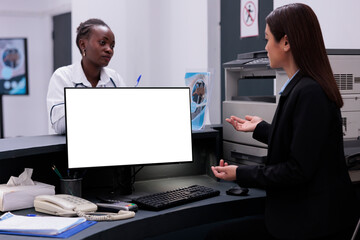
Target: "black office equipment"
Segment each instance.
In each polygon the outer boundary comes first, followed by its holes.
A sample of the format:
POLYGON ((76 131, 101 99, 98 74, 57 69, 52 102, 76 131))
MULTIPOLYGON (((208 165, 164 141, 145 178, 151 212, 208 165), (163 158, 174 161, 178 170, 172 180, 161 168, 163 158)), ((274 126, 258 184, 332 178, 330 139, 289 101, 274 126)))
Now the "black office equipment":
POLYGON ((240 196, 247 196, 249 191, 249 189, 248 188, 238 187, 240 186, 237 186, 233 187, 227 190, 226 193, 227 195, 240 196))
POLYGON ((139 208, 158 211, 161 210, 196 201, 217 196, 220 194, 220 191, 207 187, 199 185, 194 185, 187 187, 179 188, 172 190, 148 195, 133 199, 133 202, 137 204, 139 208))
POLYGON ((136 212, 138 210, 138 206, 136 204, 127 202, 119 201, 115 202, 105 203, 96 203, 97 207, 98 205, 98 210, 101 211, 118 212, 119 210, 132 211, 136 212))

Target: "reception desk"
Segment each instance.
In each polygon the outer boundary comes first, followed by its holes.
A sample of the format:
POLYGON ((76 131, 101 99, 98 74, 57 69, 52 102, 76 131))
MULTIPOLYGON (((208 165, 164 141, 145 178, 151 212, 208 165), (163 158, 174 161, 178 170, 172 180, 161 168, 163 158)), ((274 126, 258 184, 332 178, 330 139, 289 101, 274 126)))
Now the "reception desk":
MULTIPOLYGON (((195 229, 198 227, 207 230, 207 225, 216 224, 220 222, 244 216, 254 215, 263 213, 264 207, 265 192, 258 189, 250 189, 248 196, 232 196, 226 195, 225 191, 236 184, 229 182, 219 182, 206 175, 198 175, 196 176, 191 176, 141 181, 135 183, 135 194, 138 192, 156 192, 173 189, 179 187, 197 184, 214 188, 220 190, 220 195, 215 197, 183 205, 160 211, 156 211, 138 210, 134 218, 123 220, 107 222, 99 222, 67 239, 132 239, 158 239, 156 238, 166 239, 167 234, 176 233, 177 237, 182 232, 186 231, 187 239, 196 239, 195 234, 200 234, 195 229), (190 234, 194 234, 193 238, 190 234)), ((30 237, 8 235, 0 235, 0 240, 5 239, 34 239, 30 237)), ((25 209, 27 210, 13 211, 14 214, 25 215, 31 213, 42 215, 41 213, 37 213, 32 209, 25 209)), ((40 238, 43 239, 54 239, 52 238, 40 238)))
MULTIPOLYGON (((216 165, 221 156, 221 132, 208 126, 203 130, 192 132, 194 161, 192 163, 149 166, 144 167, 136 176, 134 193, 153 193, 196 184, 210 187, 220 190, 221 194, 219 196, 156 212, 152 211, 139 210, 134 218, 125 220, 108 222, 100 222, 67 239, 156 239, 167 234, 185 231, 191 229, 243 216, 263 213, 265 192, 257 189, 250 189, 249 196, 227 196, 225 191, 236 184, 229 182, 220 182, 213 176, 210 170, 210 165, 216 165)), ((33 168, 33 180, 55 185, 57 193, 59 188, 59 177, 50 169, 54 163, 62 172, 67 170, 66 137, 62 135, 47 135, 45 136, 23 137, 4 139, 0 139, 0 159, 1 163, 0 174, 0 183, 6 183, 11 176, 17 176, 24 171, 24 168, 33 168)), ((96 202, 96 192, 100 189, 107 188, 112 180, 111 175, 111 168, 96 168, 88 170, 83 182, 83 197, 96 202)), ((35 239, 31 237, 0 234, 0 239, 35 239)), ((32 213, 40 214, 32 208, 11 212, 15 214, 24 215, 32 213)))

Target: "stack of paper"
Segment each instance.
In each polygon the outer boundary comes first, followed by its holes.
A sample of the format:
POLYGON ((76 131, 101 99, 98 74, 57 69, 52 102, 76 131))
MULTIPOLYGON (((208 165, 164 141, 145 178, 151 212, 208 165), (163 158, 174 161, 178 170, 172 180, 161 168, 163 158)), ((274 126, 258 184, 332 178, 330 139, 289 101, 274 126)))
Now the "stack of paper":
POLYGON ((32 235, 57 235, 68 230, 77 226, 83 223, 87 220, 82 217, 77 218, 63 217, 54 217, 50 216, 48 217, 38 216, 32 217, 15 215, 9 212, 7 212, 1 216, 0 221, 0 232, 5 233, 32 235))

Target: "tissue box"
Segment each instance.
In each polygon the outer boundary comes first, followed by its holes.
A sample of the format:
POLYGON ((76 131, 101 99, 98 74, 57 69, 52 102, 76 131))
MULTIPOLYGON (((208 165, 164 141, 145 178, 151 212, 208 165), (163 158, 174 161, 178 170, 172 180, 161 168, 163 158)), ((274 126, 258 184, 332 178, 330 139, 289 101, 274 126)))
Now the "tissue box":
POLYGON ((55 188, 53 185, 49 185, 44 183, 34 181, 35 185, 17 186, 8 186, 5 184, 0 184, 0 211, 7 211, 16 210, 34 207, 34 200, 36 196, 41 195, 55 195, 55 188))

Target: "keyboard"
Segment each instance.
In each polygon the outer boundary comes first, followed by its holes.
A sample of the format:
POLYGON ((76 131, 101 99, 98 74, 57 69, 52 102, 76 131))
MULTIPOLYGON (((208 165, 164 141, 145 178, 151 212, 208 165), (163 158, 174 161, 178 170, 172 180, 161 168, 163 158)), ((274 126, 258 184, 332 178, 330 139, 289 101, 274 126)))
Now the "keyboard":
POLYGON ((157 211, 188 203, 200 200, 217 196, 220 194, 220 191, 208 187, 197 185, 193 185, 191 186, 185 187, 163 192, 142 196, 133 200, 133 203, 137 204, 139 208, 157 211))

